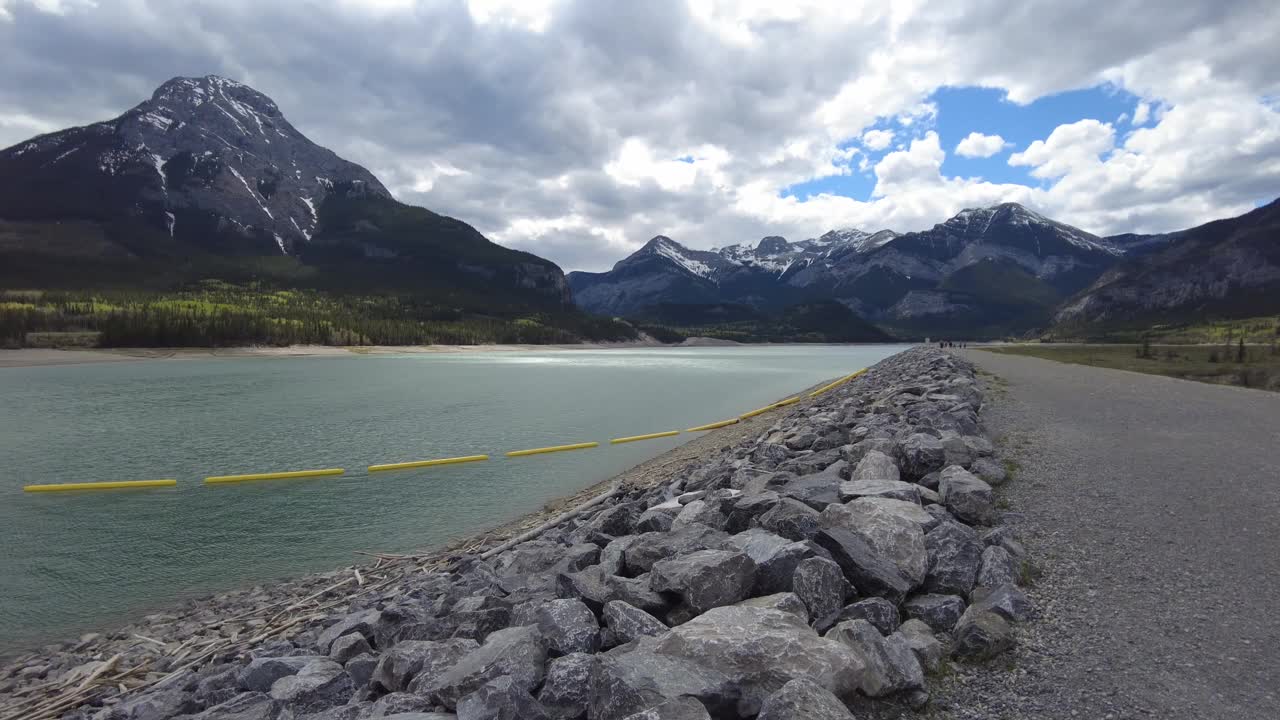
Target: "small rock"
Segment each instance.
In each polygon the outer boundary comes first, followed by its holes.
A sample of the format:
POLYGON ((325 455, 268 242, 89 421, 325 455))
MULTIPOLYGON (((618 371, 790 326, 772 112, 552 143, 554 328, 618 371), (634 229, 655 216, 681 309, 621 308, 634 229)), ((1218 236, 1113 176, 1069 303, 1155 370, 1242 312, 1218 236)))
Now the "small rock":
POLYGON ((992 611, 972 607, 965 612, 955 627, 955 644, 953 652, 957 657, 985 659, 995 656, 1013 647, 1014 643, 1013 629, 1004 618, 992 611))
POLYGON ((585 717, 590 699, 590 682, 597 658, 593 655, 575 653, 552 660, 547 666, 545 680, 538 696, 540 702, 549 714, 563 719, 585 717))
POLYGON ((756 720, 856 720, 843 703, 829 690, 807 678, 798 678, 788 682, 764 700, 756 720))
POLYGON ((348 660, 361 654, 368 653, 372 650, 366 638, 358 633, 349 633, 338 638, 332 643, 329 653, 329 658, 341 664, 345 664, 348 660))
POLYGON ((458 701, 457 706, 457 720, 549 720, 550 716, 539 702, 530 693, 528 689, 508 676, 502 676, 489 681, 458 701))
POLYGON ((923 587, 930 592, 967 596, 974 586, 983 548, 974 529, 954 522, 943 522, 924 536, 928 559, 928 568, 923 587))
POLYGON ((819 513, 807 505, 792 498, 782 498, 769 510, 759 517, 759 526, 787 539, 802 541, 814 537, 820 529, 819 513))
POLYGON ((970 467, 970 471, 989 485, 995 487, 1003 485, 1007 480, 1007 474, 1004 468, 992 458, 984 457, 973 462, 970 467))
POLYGON ((810 557, 800 562, 793 573, 792 590, 804 604, 808 612, 808 617, 814 619, 823 618, 839 610, 844 605, 848 584, 840 567, 835 561, 819 557, 810 557))
POLYGON ((886 639, 872 624, 864 620, 851 620, 839 624, 828 633, 827 638, 837 641, 853 649, 865 661, 865 670, 860 676, 859 690, 870 697, 881 697, 900 691, 923 687, 923 671, 906 641, 899 634, 886 639))
POLYGON ((888 635, 894 632, 899 626, 899 614, 896 606, 883 598, 873 597, 853 603, 841 609, 837 622, 861 619, 869 622, 883 635, 888 635))
POLYGON ((380 619, 382 613, 378 610, 367 610, 346 615, 321 633, 316 644, 320 652, 327 655, 330 651, 333 641, 344 635, 354 632, 359 634, 369 641, 373 640, 373 629, 380 619))
POLYGON ((1018 563, 1003 547, 992 545, 985 548, 982 553, 978 572, 976 578, 976 586, 991 588, 1007 584, 1015 584, 1018 578, 1018 563))
POLYGON ((937 438, 927 434, 917 433, 908 437, 901 445, 902 472, 908 479, 915 480, 942 468, 945 461, 945 449, 941 441, 937 438))
POLYGON ((605 603, 603 611, 603 616, 606 624, 615 634, 620 644, 631 642, 642 637, 655 636, 660 635, 668 630, 667 626, 654 616, 625 602, 616 600, 605 603))
POLYGON ((925 594, 912 597, 904 602, 902 606, 907 617, 921 620, 935 632, 951 632, 967 607, 963 598, 954 595, 934 594, 925 594))
POLYGON ((897 632, 904 637, 923 669, 931 673, 940 666, 944 653, 941 643, 937 640, 931 628, 920 619, 910 619, 901 625, 897 632))
POLYGON ((1034 607, 1025 594, 1017 586, 1010 584, 1005 584, 992 588, 978 587, 972 593, 973 606, 983 610, 989 610, 1011 622, 1024 622, 1034 617, 1034 607))
POLYGON ((325 658, 313 661, 305 666, 296 674, 281 678, 271 686, 270 695, 273 699, 289 707, 296 713, 317 712, 344 704, 349 700, 354 690, 353 682, 342 666, 325 658))

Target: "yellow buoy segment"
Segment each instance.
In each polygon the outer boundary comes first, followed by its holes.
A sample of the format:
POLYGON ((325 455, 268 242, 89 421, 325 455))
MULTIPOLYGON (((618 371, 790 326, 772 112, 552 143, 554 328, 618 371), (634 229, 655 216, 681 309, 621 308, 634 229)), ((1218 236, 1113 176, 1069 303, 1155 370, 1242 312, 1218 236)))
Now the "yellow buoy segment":
POLYGON ((427 467, 485 461, 489 459, 489 455, 473 455, 457 457, 438 459, 386 464, 372 465, 367 468, 369 472, 386 471, 427 467))
POLYGON ((735 424, 739 422, 739 418, 734 417, 730 419, 714 423, 688 428, 685 432, 695 432, 706 431, 720 428, 735 424))
POLYGON ((788 406, 794 404, 800 400, 800 396, 795 396, 776 403, 773 407, 781 407, 788 406))
POLYGON ((51 492, 85 490, 99 490, 162 487, 177 486, 177 481, 173 479, 161 479, 159 480, 124 481, 96 482, 28 485, 23 488, 24 492, 51 492))
POLYGON ((281 472, 207 477, 204 481, 207 484, 219 484, 251 481, 301 478, 342 475, 346 470, 339 468, 332 468, 328 469, 321 469, 281 472))
POLYGON ((610 444, 620 444, 646 440, 677 436, 681 432, 677 430, 669 431, 617 438, 610 440, 610 444))
POLYGON ((586 449, 598 447, 599 442, 587 442, 580 443, 523 450, 513 451, 505 453, 507 457, 518 457, 541 454, 586 449))
POLYGON ((821 394, 837 387, 865 373, 868 370, 865 368, 841 378, 827 385, 820 388, 809 394, 809 397, 815 397, 821 394))

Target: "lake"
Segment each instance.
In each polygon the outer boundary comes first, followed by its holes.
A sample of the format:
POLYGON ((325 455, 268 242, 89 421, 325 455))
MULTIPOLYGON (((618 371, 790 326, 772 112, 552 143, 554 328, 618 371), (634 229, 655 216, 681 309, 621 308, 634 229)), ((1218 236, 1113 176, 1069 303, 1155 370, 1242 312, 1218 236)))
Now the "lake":
POLYGON ((731 417, 876 362, 902 346, 799 346, 795 345, 268 358, 211 358, 0 369, 0 538, 0 652, 120 624, 184 598, 349 565, 356 550, 395 552, 423 549, 520 516, 677 446, 692 435, 616 446, 607 445, 609 438, 685 428, 731 417), (171 489, 25 494, 23 484, 173 478, 180 484, 171 489), (199 481, 213 475, 344 467, 346 476, 206 486, 199 481), (490 462, 369 474, 366 465, 472 454, 494 455, 490 462), (597 449, 524 458, 502 458, 505 451, 587 441, 607 443, 597 449))

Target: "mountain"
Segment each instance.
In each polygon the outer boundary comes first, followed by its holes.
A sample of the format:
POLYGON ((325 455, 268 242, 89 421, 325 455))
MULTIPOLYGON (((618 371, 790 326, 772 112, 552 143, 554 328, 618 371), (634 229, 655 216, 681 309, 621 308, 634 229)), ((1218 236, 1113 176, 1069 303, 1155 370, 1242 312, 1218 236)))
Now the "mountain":
POLYGON ((1055 304, 1088 285, 1126 254, 1123 246, 1038 214, 1018 204, 1008 203, 985 208, 968 209, 927 231, 899 234, 892 231, 834 230, 814 239, 790 243, 779 237, 768 237, 753 245, 736 245, 713 251, 692 250, 661 236, 605 273, 569 273, 569 282, 579 306, 601 314, 631 315, 658 303, 740 303, 766 310, 833 298, 866 318, 904 335, 999 335, 1045 324, 1055 304))
POLYGON ((1114 267, 1064 304, 1055 316, 1057 333, 1072 335, 1096 333, 1108 330, 1211 318, 1240 318, 1280 313, 1280 200, 1275 201, 1239 217, 1214 221, 1194 228, 1157 236, 1124 236, 1129 243, 1145 249, 1114 267))
POLYGON ((158 274, 190 279, 227 274, 258 277, 269 269, 285 273, 290 281, 344 289, 390 289, 429 295, 453 306, 514 309, 524 306, 561 308, 569 302, 568 287, 559 268, 547 260, 492 244, 467 223, 397 202, 372 173, 308 139, 287 120, 271 98, 239 82, 212 76, 170 79, 144 101, 114 119, 43 135, 0 151, 0 254, 9 272, 0 271, 0 283, 77 285, 117 278, 120 283, 154 279, 158 274))

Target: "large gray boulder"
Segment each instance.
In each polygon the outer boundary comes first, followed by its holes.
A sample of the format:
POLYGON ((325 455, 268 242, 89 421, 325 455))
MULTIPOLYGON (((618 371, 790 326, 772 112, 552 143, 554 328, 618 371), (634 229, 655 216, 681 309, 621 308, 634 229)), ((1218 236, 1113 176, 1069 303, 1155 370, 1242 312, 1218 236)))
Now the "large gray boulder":
POLYGON ((666 701, 658 705, 628 716, 623 720, 712 720, 705 706, 695 698, 689 697, 681 697, 666 701))
POLYGON ((834 561, 819 557, 810 557, 802 561, 797 565, 792 577, 792 590, 806 606, 809 618, 816 620, 830 615, 843 607, 847 592, 848 584, 839 565, 834 561))
POLYGON ((349 660, 359 655, 373 651, 366 638, 358 633, 353 632, 341 636, 332 642, 328 654, 329 658, 340 664, 344 664, 349 660))
POLYGON ((792 587, 792 576, 797 565, 806 558, 812 556, 813 552, 807 544, 787 539, 761 528, 752 528, 729 537, 728 546, 745 553, 756 565, 755 583, 751 591, 751 595, 764 595, 790 591, 792 587))
POLYGON ((736 533, 745 530, 754 523, 756 519, 774 507, 780 501, 780 495, 772 491, 763 491, 753 495, 749 495, 738 500, 733 506, 728 515, 726 531, 736 533))
POLYGON ((613 632, 620 644, 628 643, 640 638, 661 635, 669 629, 662 621, 650 614, 623 601, 611 601, 604 604, 603 615, 606 626, 613 632))
POLYGON ((897 463, 892 457, 878 450, 871 450, 863 456, 852 472, 851 479, 855 480, 900 481, 900 475, 897 463))
POLYGON ((901 443, 900 452, 902 460, 901 470, 908 480, 916 480, 931 472, 941 469, 946 461, 945 448, 941 440, 931 435, 916 432, 901 443))
POLYGON ((746 553, 726 550, 702 550, 655 563, 650 576, 650 587, 655 591, 677 593, 694 612, 701 613, 715 607, 732 604, 747 597, 755 581, 756 567, 746 553))
POLYGON ((852 648, 865 663, 865 669, 860 675, 859 690, 871 697, 881 697, 897 692, 924 687, 923 671, 905 639, 899 635, 886 638, 870 623, 864 620, 851 620, 839 624, 827 634, 827 638, 852 648))
POLYGON ((830 690, 807 678, 798 678, 788 682, 764 700, 756 720, 856 720, 842 702, 830 690))
POLYGON ((585 717, 589 703, 591 678, 596 664, 596 656, 580 653, 575 653, 551 660, 547 665, 545 680, 538 695, 538 699, 546 711, 553 716, 567 719, 585 717))
POLYGON ((868 621, 883 635, 888 635, 894 632, 899 626, 899 613, 896 605, 883 598, 874 597, 864 599, 848 605, 841 609, 833 624, 859 619, 868 621))
POLYGON ((1012 584, 1005 584, 994 587, 976 587, 971 596, 972 606, 982 610, 989 610, 1011 622, 1021 622, 1031 619, 1034 615, 1034 607, 1029 599, 1019 588, 1012 584))
POLYGON ((921 487, 915 484, 896 480, 878 479, 857 479, 841 483, 839 487, 839 494, 842 501, 848 501, 863 497, 881 497, 895 499, 913 503, 918 505, 922 504, 921 487))
POLYGON ((521 626, 493 632, 483 645, 459 659, 452 667, 422 685, 419 691, 437 699, 446 707, 454 708, 461 698, 471 693, 489 681, 505 675, 510 676, 517 686, 527 691, 537 687, 542 681, 545 669, 546 645, 538 629, 533 626, 521 626))
POLYGON ((932 672, 940 667, 944 654, 942 646, 935 636, 933 631, 926 623, 919 619, 910 619, 901 625, 897 631, 906 641, 922 667, 927 672, 932 672))
POLYGON ((377 657, 371 653, 365 653, 349 660, 344 664, 344 668, 352 680, 354 687, 358 690, 363 690, 368 686, 379 661, 377 657))
POLYGON ((674 519, 672 525, 672 530, 693 525, 699 525, 719 530, 724 530, 728 520, 727 516, 719 510, 717 505, 705 500, 696 500, 685 505, 674 519))
POLYGON ((285 657, 257 657, 240 670, 237 680, 238 687, 244 690, 254 692, 267 692, 277 680, 297 673, 314 660, 327 659, 319 656, 287 656, 285 657))
POLYGON ((534 601, 531 608, 524 609, 518 616, 518 623, 537 625, 546 643, 548 651, 553 657, 578 652, 593 653, 600 648, 600 628, 595 615, 582 600, 575 598, 534 601))
POLYGON ((964 599, 955 595, 937 594, 924 594, 911 597, 903 603, 902 608, 907 617, 921 620, 936 632, 951 632, 967 607, 964 599))
POLYGON ((942 471, 939 486, 939 492, 942 502, 949 511, 958 518, 970 524, 989 524, 994 516, 994 496, 990 485, 971 473, 958 466, 949 466, 942 471))
POLYGON ((923 532, 927 532, 935 527, 941 521, 915 502, 880 496, 862 496, 844 504, 856 517, 883 514, 893 515, 914 523, 920 527, 923 532))
POLYGON ((781 495, 797 500, 819 511, 830 504, 841 502, 840 491, 842 475, 847 467, 845 461, 839 460, 820 472, 799 477, 783 486, 778 491, 781 495))
POLYGON ((373 609, 349 614, 339 619, 323 631, 317 639, 316 646, 321 654, 328 655, 335 640, 344 635, 351 633, 358 633, 371 643, 374 637, 373 630, 381 618, 381 610, 373 609))
POLYGON ((807 677, 842 697, 849 696, 861 681, 864 665, 859 655, 842 644, 818 636, 799 616, 782 611, 744 606, 715 608, 670 631, 652 642, 658 653, 687 659, 705 667, 713 667, 729 676, 738 696, 737 713, 745 717, 756 715, 764 699, 793 679, 807 677))
POLYGON ((966 525, 953 522, 943 522, 924 536, 928 559, 928 569, 923 586, 927 592, 967 596, 974 586, 981 558, 983 547, 975 531, 966 525))
POLYGON ((273 699, 290 708, 297 714, 316 712, 344 704, 349 700, 354 690, 353 682, 341 665, 326 658, 310 662, 296 674, 281 678, 271 686, 270 695, 273 699))
POLYGON ((675 519, 685 507, 675 500, 671 500, 651 507, 642 512, 634 525, 637 533, 656 532, 666 532, 671 530, 675 519))
POLYGON ((652 532, 639 535, 623 551, 625 569, 629 575, 637 575, 649 572, 656 562, 672 557, 706 549, 721 549, 729 537, 727 533, 698 524, 676 528, 670 532, 652 532))
POLYGON ((662 614, 667 610, 668 601, 650 588, 648 574, 633 578, 626 578, 609 574, 605 569, 599 566, 594 566, 576 573, 561 573, 558 577, 558 594, 565 598, 581 598, 593 611, 602 609, 604 604, 612 600, 620 600, 650 612, 662 614))
POLYGON ((733 710, 736 704, 737 692, 730 676, 720 669, 682 657, 654 651, 655 640, 641 640, 597 655, 598 666, 592 675, 588 716, 593 720, 620 720, 669 700, 685 696, 696 698, 719 717, 733 710))
POLYGON ((884 597, 895 603, 899 602, 914 587, 913 583, 892 560, 881 555, 859 534, 842 527, 830 527, 820 531, 814 539, 818 545, 831 553, 833 560, 839 564, 846 578, 860 592, 870 595, 884 597))
POLYGON ((955 641, 953 652, 957 657, 980 659, 989 659, 1013 647, 1015 640, 1012 626, 1003 618, 994 612, 977 607, 970 607, 956 624, 954 635, 955 641))
POLYGON ((928 556, 924 539, 925 535, 920 525, 897 514, 882 511, 877 505, 859 504, 855 502, 848 505, 831 505, 823 511, 821 518, 824 527, 849 530, 861 536, 879 556, 886 558, 893 562, 914 588, 923 582, 928 568, 928 556))
POLYGON ((1004 468, 997 462, 993 459, 988 457, 983 457, 973 462, 970 466, 970 471, 976 475, 990 486, 995 487, 1002 485, 1006 482, 1008 477, 1004 468))
POLYGON ((780 500, 758 518, 759 526, 785 538, 800 541, 812 538, 820 530, 819 512, 797 500, 787 497, 780 500))
POLYGON ((550 720, 551 716, 523 685, 509 676, 501 676, 484 684, 458 701, 456 710, 457 720, 550 720))
POLYGON ((454 664, 462 657, 480 647, 479 643, 468 638, 456 638, 439 641, 407 641, 399 643, 381 655, 371 679, 389 693, 409 689, 413 680, 425 671, 429 677, 433 677, 454 664))

